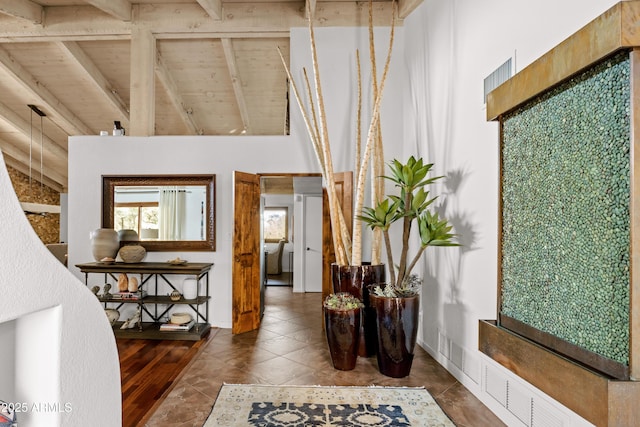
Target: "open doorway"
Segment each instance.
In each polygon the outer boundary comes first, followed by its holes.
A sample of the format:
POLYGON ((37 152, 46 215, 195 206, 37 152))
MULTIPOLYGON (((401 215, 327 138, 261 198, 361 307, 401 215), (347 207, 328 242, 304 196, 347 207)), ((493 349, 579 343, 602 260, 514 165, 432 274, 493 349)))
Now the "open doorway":
POLYGON ((288 286, 294 292, 321 292, 322 244, 321 237, 322 211, 321 204, 311 203, 315 199, 321 200, 322 192, 322 181, 319 175, 301 174, 260 174, 261 210, 264 257, 264 286, 288 286), (318 278, 317 285, 314 279, 308 281, 309 274, 314 278, 318 278))
MULTIPOLYGON (((257 329, 264 309, 265 276, 261 219, 264 200, 261 194, 261 175, 250 173, 234 171, 234 214, 232 262, 232 333, 237 334, 257 329)), ((322 219, 321 232, 322 238, 321 273, 316 278, 320 280, 323 298, 331 292, 330 273, 331 263, 335 261, 330 237, 331 233, 326 191, 322 190, 322 219)), ((341 205, 346 217, 351 217, 352 196, 352 185, 353 177, 351 172, 340 173, 336 183, 337 202, 341 205)), ((294 235, 302 236, 304 232, 298 232, 294 212, 294 229, 292 238, 294 243, 293 270, 293 289, 306 283, 300 276, 302 270, 299 266, 303 258, 299 254, 307 252, 304 241, 294 235)), ((320 179, 318 174, 261 174, 266 177, 271 176, 314 177, 320 179)), ((302 206, 296 202, 306 200, 304 195, 294 195, 294 206, 302 206)))

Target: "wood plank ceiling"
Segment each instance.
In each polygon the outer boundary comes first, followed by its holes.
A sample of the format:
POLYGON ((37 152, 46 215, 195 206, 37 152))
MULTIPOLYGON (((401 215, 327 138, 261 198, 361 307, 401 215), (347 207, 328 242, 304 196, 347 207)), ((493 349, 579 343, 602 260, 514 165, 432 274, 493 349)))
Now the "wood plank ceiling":
MULTIPOLYGON (((58 191, 66 191, 68 174, 67 137, 73 135, 98 135, 102 129, 111 132, 115 121, 120 121, 127 135, 281 135, 286 133, 287 103, 287 80, 278 52, 279 47, 288 63, 290 27, 306 27, 306 7, 314 10, 315 26, 366 26, 368 21, 367 3, 344 0, 321 2, 310 0, 303 1, 177 0, 0 0, 0 146, 7 164, 58 191)), ((389 25, 391 0, 379 0, 374 3, 374 25, 389 25)), ((401 0, 399 4, 399 22, 423 0, 401 0)))

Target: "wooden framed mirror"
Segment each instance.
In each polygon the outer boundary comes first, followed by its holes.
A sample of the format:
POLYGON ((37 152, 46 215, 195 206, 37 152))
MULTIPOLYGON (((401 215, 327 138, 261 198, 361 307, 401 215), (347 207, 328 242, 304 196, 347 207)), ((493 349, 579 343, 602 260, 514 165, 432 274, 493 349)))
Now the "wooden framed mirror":
POLYGON ((133 229, 138 233, 140 243, 148 251, 215 251, 215 175, 148 175, 142 176, 132 175, 118 176, 102 175, 102 228, 133 229))

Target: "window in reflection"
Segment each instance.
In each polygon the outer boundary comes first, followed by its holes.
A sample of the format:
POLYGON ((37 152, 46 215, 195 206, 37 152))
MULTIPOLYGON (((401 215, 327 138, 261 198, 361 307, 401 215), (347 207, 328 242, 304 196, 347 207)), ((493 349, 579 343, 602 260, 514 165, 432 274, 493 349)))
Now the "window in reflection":
POLYGON ((117 186, 114 193, 114 226, 115 230, 126 229, 132 229, 137 231, 141 240, 179 241, 184 240, 205 240, 205 223, 204 210, 206 198, 206 188, 202 186, 147 186, 143 187, 117 186))

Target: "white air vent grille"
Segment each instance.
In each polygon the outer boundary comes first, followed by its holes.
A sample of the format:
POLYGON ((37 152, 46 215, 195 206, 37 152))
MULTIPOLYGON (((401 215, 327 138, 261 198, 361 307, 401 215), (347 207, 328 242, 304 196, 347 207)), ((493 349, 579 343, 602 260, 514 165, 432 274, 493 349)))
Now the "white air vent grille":
POLYGON ((532 398, 528 395, 527 391, 510 381, 508 383, 507 405, 507 409, 527 426, 531 426, 532 398))
POLYGON ((448 359, 449 359, 450 351, 450 341, 446 335, 444 335, 440 330, 438 333, 438 347, 439 351, 442 355, 448 359))
POLYGON ((566 425, 563 419, 559 415, 558 411, 554 409, 539 398, 534 397, 532 400, 532 408, 531 427, 562 427, 566 425))
POLYGON ((450 350, 450 359, 455 366, 462 371, 463 365, 464 349, 455 343, 456 342, 451 341, 450 350))
POLYGON ((485 368, 485 389, 487 393, 499 402, 502 406, 506 407, 507 403, 507 382, 506 378, 502 376, 499 372, 490 368, 487 365, 485 368))
POLYGON ((490 92, 509 79, 512 75, 512 58, 509 58, 506 62, 501 65, 494 71, 488 76, 484 80, 484 102, 486 103, 487 96, 490 92))
POLYGON ((481 361, 470 352, 465 352, 463 362, 463 372, 477 384, 480 384, 481 376, 481 361))

